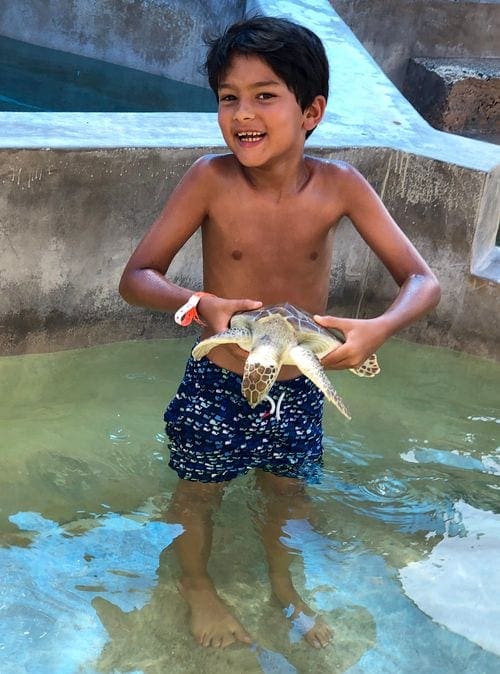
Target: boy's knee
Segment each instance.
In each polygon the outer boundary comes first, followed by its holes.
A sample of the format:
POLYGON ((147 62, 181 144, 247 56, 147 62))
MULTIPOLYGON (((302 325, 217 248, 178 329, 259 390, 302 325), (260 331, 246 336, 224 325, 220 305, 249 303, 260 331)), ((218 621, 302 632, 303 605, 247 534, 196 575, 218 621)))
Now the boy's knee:
POLYGON ((175 508, 190 509, 202 509, 218 507, 222 499, 225 487, 227 483, 223 482, 215 483, 206 483, 184 480, 180 480, 173 496, 172 505, 175 508))
POLYGON ((292 497, 305 494, 304 482, 296 478, 285 477, 264 471, 257 471, 257 483, 262 491, 267 496, 292 497))

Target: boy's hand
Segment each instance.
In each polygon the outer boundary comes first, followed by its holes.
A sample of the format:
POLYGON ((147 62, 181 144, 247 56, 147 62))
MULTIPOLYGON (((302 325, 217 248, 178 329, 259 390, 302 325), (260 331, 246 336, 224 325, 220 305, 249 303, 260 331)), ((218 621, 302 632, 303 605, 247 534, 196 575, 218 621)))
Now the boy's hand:
MULTIPOLYGON (((224 330, 229 327, 230 320, 233 315, 238 312, 254 310, 262 307, 263 302, 247 299, 225 299, 210 295, 206 295, 201 298, 198 306, 198 312, 201 318, 203 319, 211 333, 215 334, 224 330)), ((246 359, 248 353, 235 344, 230 346, 229 344, 225 347, 230 349, 234 356, 240 359, 246 359)))
POLYGON ((262 306, 262 302, 248 299, 226 299, 211 295, 206 295, 201 298, 198 306, 198 313, 212 333, 218 333, 228 328, 231 317, 236 313, 258 309, 262 306))
POLYGON ((325 315, 326 316, 315 315, 314 319, 320 325, 328 329, 334 328, 342 333, 346 340, 344 344, 326 355, 321 361, 324 369, 346 369, 358 367, 384 343, 388 337, 384 328, 383 323, 379 318, 369 319, 355 319, 341 318, 325 315))

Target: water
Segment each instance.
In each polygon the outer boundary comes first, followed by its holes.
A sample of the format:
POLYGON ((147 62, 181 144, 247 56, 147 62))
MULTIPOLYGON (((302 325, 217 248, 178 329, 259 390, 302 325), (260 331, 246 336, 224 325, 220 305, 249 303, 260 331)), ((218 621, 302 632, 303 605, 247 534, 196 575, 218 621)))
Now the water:
POLYGON ((154 112, 169 111, 216 112, 215 98, 211 90, 134 69, 60 51, 41 47, 0 36, 0 111, 37 112, 45 111, 54 112, 154 112))
POLYGON ((165 522, 164 513, 177 479, 168 468, 161 416, 164 404, 175 391, 190 347, 189 339, 107 345, 83 350, 0 359, 0 671, 4 674, 138 674, 339 672, 350 674, 492 674, 500 671, 500 454, 499 365, 463 355, 393 340, 379 352, 383 374, 369 382, 342 371, 332 377, 354 416, 350 423, 329 406, 325 418, 325 473, 323 483, 309 489, 319 519, 315 530, 306 521, 290 520, 282 538, 295 551, 292 571, 297 590, 336 630, 333 644, 319 653, 297 638, 270 597, 262 546, 250 515, 257 502, 253 475, 233 481, 218 512, 210 569, 221 595, 230 603, 257 643, 251 648, 233 646, 223 652, 196 647, 188 631, 186 609, 175 588, 176 565, 171 546, 181 527, 165 522))

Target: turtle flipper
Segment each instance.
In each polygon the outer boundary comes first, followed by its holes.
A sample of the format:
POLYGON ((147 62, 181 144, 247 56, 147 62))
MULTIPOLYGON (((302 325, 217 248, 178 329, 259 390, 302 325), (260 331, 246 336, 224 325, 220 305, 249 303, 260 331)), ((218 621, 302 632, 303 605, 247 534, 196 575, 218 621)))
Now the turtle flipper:
POLYGON ((242 393, 252 408, 258 404, 264 399, 274 383, 279 372, 279 368, 272 366, 266 366, 250 362, 246 360, 242 382, 242 393))
POLYGON ((372 377, 376 375, 380 372, 380 369, 376 355, 372 354, 369 358, 364 361, 361 365, 356 368, 351 368, 350 371, 358 376, 363 377, 372 377))
POLYGON ((252 408, 259 404, 266 396, 276 380, 281 367, 280 351, 271 345, 267 344, 263 344, 253 348, 248 357, 245 363, 241 389, 244 396, 252 408))
POLYGON ((351 416, 343 401, 327 377, 318 358, 313 352, 299 345, 291 348, 288 353, 291 358, 302 373, 307 377, 323 392, 325 396, 346 418, 350 420, 351 416))
POLYGON ((199 360, 210 352, 211 349, 219 345, 226 344, 236 344, 245 350, 250 351, 252 341, 251 332, 245 328, 229 328, 221 332, 199 342, 193 349, 192 354, 195 360, 199 360))

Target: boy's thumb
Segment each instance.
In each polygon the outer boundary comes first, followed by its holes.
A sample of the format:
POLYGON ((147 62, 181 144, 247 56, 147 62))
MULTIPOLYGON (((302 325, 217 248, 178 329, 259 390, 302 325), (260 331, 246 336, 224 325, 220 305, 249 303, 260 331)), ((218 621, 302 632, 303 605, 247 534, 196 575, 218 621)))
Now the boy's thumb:
POLYGON ((246 299, 240 301, 240 311, 249 311, 257 309, 261 307, 262 307, 263 303, 261 301, 246 299))

